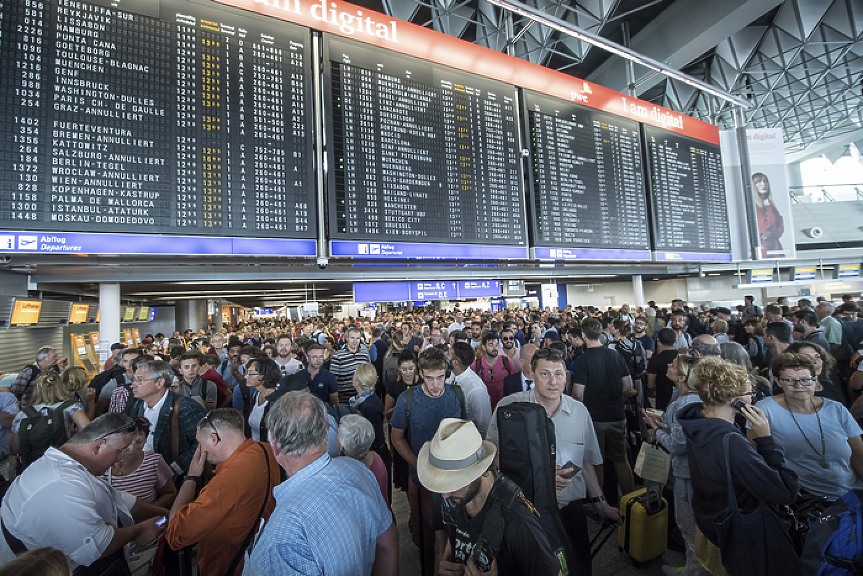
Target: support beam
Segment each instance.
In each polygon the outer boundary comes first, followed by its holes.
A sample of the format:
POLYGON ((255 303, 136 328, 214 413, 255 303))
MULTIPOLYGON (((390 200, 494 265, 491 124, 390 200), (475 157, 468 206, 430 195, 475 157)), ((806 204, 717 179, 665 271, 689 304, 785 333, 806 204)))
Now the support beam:
MULTIPOLYGON (((730 36, 780 4, 784 0, 728 0, 709 2, 702 0, 678 0, 631 39, 631 49, 661 62, 673 68, 682 68, 730 36)), ((610 58, 585 79, 626 94, 627 82, 626 62, 620 58, 610 58)), ((666 78, 643 68, 637 68, 636 73, 645 79, 637 85, 637 92, 642 93, 666 78)))
POLYGON ((100 344, 99 359, 100 365, 104 365, 110 355, 110 345, 120 342, 120 283, 101 283, 99 287, 99 320, 100 344))

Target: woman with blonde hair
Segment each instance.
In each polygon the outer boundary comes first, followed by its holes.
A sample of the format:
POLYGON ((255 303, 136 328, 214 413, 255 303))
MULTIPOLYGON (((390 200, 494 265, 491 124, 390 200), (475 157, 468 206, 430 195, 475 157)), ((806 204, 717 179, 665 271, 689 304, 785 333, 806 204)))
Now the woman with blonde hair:
POLYGON ((62 414, 63 427, 55 427, 52 445, 56 447, 62 444, 75 433, 75 428, 82 429, 88 425, 90 421, 86 414, 84 405, 78 399, 75 394, 67 389, 60 374, 46 372, 37 378, 30 405, 17 414, 11 426, 10 453, 22 455, 22 466, 25 467, 40 457, 49 446, 37 446, 30 443, 29 434, 23 441, 19 434, 23 426, 31 425, 40 416, 52 416, 57 413, 62 414))
POLYGON ((69 392, 76 395, 81 403, 85 405, 85 410, 87 418, 91 420, 95 418, 96 399, 95 398, 95 389, 87 387, 90 380, 84 368, 79 366, 72 366, 64 370, 61 376, 64 385, 69 392))
MULTIPOLYGON (((798 490, 798 475, 786 465, 782 449, 771 436, 771 426, 765 414, 759 407, 751 405, 752 387, 745 368, 713 356, 700 360, 695 369, 695 387, 701 402, 687 406, 677 415, 686 439, 692 487, 692 506, 696 525, 705 538, 720 550, 721 564, 730 576, 796 576, 801 574, 801 564, 790 539, 788 528, 770 509, 770 504, 789 505, 795 500, 798 490), (745 418, 751 431, 749 442, 735 425, 737 413, 745 418)), ((696 537, 696 553, 701 561, 710 561, 705 551, 696 537)))
POLYGON ((72 572, 69 561, 61 551, 48 547, 44 547, 24 552, 11 561, 0 567, 0 576, 71 576, 72 572))
POLYGON ((349 400, 349 405, 352 412, 364 416, 371 424, 374 431, 374 439, 371 445, 371 450, 379 454, 388 471, 393 460, 386 443, 383 426, 384 416, 384 406, 380 398, 374 394, 377 381, 377 371, 373 364, 368 363, 359 365, 354 374, 353 385, 358 395, 349 400))

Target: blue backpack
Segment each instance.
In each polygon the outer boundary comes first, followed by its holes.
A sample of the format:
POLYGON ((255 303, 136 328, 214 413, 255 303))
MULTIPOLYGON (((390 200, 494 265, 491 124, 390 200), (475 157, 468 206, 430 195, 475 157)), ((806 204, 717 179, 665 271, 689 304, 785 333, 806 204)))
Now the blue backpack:
POLYGON ((853 490, 848 492, 839 500, 818 517, 812 520, 802 556, 805 573, 820 576, 850 576, 863 573, 863 508, 858 494, 853 490))

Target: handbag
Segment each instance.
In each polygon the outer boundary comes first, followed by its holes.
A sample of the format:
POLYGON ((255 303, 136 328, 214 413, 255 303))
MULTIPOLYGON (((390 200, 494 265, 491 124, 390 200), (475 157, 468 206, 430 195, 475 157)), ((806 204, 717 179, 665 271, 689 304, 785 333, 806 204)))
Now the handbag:
POLYGON ((754 510, 747 512, 740 510, 738 506, 733 485, 730 462, 730 437, 737 432, 730 432, 723 437, 723 449, 725 457, 727 490, 727 504, 725 512, 712 521, 717 538, 723 565, 730 576, 770 575, 793 576, 801 574, 801 567, 799 559, 794 552, 787 526, 783 526, 779 518, 775 516, 768 505, 760 501, 754 510))
POLYGON ((671 455, 663 447, 645 442, 642 444, 635 463, 634 472, 644 480, 658 483, 662 485, 666 484, 672 461, 671 455))

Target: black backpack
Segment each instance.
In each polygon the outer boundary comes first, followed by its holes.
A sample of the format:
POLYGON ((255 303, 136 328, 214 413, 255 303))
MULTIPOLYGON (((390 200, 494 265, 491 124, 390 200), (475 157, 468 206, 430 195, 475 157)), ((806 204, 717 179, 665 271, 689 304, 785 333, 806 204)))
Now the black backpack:
MULTIPOLYGON (((110 382, 125 374, 125 368, 122 366, 115 366, 110 369, 102 371, 93 378, 90 383, 89 386, 95 389, 95 396, 97 400, 101 395, 102 389, 110 382)), ((121 378, 122 381, 118 381, 118 386, 125 384, 125 378, 121 378)))
POLYGON ((556 446, 555 425, 541 405, 527 402, 515 402, 496 408, 499 444, 500 472, 517 484, 527 500, 531 502, 539 513, 540 520, 553 551, 560 561, 563 574, 568 574, 568 567, 575 567, 571 545, 558 508, 556 486, 556 446))
POLYGON ((17 399, 21 401, 23 396, 31 387, 35 381, 42 373, 41 368, 36 364, 30 364, 22 368, 22 372, 25 369, 30 368, 30 377, 24 389, 20 394, 16 394, 17 399))
POLYGON ((618 341, 615 348, 623 356, 627 366, 633 379, 641 379, 646 375, 647 365, 647 358, 645 350, 643 346, 633 335, 629 337, 618 341))
POLYGON ((68 439, 63 411, 77 401, 73 398, 64 402, 55 408, 45 407, 38 410, 32 406, 23 408, 24 418, 20 421, 19 436, 20 445, 19 450, 23 469, 42 456, 49 447, 58 447, 65 443, 68 439))

